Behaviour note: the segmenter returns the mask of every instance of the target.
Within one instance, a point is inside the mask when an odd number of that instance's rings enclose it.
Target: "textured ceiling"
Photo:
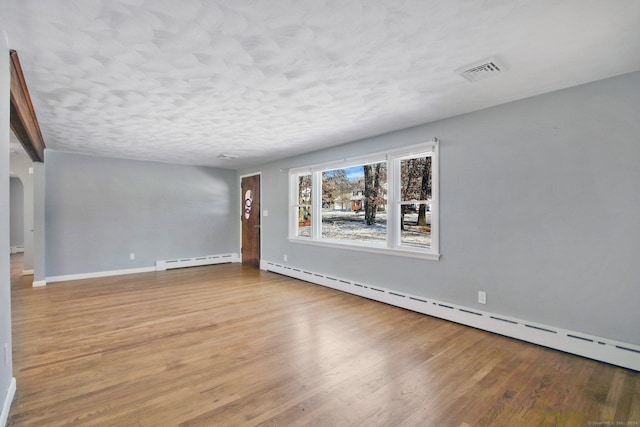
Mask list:
[[[640,1],[632,0],[271,0],[1,0],[0,14],[11,48],[18,51],[47,146],[54,149],[107,156],[237,168],[436,120],[534,95],[640,69]],[[460,67],[494,55],[507,67],[507,72],[472,84],[453,71]],[[234,160],[217,159],[222,152],[240,156]]]

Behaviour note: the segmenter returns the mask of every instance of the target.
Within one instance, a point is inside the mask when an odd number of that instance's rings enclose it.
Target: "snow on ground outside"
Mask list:
[[[380,243],[386,241],[387,223],[387,213],[376,213],[376,224],[369,226],[365,224],[363,212],[356,213],[345,211],[323,210],[322,215],[322,237],[341,240],[348,240],[362,242]],[[430,245],[430,234],[425,227],[417,225],[418,213],[405,214],[405,229],[401,234],[401,242],[403,246],[407,246],[421,248],[428,248]],[[311,237],[311,226],[303,226],[299,228],[299,236]],[[430,223],[430,213],[427,211],[427,222]]]

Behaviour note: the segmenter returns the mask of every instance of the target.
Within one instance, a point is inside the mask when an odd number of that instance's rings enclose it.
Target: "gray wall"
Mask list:
[[[0,406],[4,403],[12,379],[11,340],[10,275],[9,254],[9,226],[10,220],[8,207],[10,202],[9,185],[9,116],[10,112],[9,105],[9,82],[10,76],[9,69],[9,53],[1,22],[0,23],[0,178],[0,205],[0,243]],[[9,356],[9,363],[5,366],[4,359],[4,345],[8,346]]]
[[[10,154],[10,172],[19,178],[22,182],[24,194],[24,213],[23,222],[24,230],[23,234],[24,238],[24,249],[23,266],[24,270],[33,270],[34,249],[33,245],[34,231],[33,215],[34,211],[34,195],[33,174],[29,174],[29,169],[33,167],[33,163],[25,153],[20,151]]]
[[[281,161],[263,165],[263,209],[269,209],[269,216],[263,219],[263,259],[282,263],[287,253],[290,265],[426,297],[640,345],[640,220],[640,166],[640,72],[543,95]],[[288,176],[279,169],[314,164],[430,140],[433,136],[440,138],[441,261],[429,261],[289,243],[287,239]],[[487,291],[488,305],[477,304],[477,290]]]
[[[10,247],[20,246],[24,246],[24,190],[22,182],[19,178],[10,177]]]
[[[45,163],[46,277],[146,267],[152,267],[156,260],[162,260],[222,253],[238,252],[239,215],[233,208],[238,191],[236,172],[229,170],[97,157],[52,151],[47,149]],[[135,253],[136,260],[130,261],[129,253]]]
[[[45,233],[45,169],[44,163],[34,162],[33,165],[34,172],[32,176],[32,187],[33,201],[32,205],[33,213],[31,217],[33,233],[31,231],[34,275],[34,284],[46,284]],[[25,253],[25,258],[27,257],[27,253]]]

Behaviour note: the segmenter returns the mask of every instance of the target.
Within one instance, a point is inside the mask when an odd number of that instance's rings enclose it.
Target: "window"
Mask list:
[[[399,200],[400,214],[400,246],[427,248],[431,246],[431,212],[432,188],[431,156],[416,157],[400,160],[400,196]]]
[[[312,196],[312,178],[310,174],[306,175],[301,175],[297,176],[297,196],[296,213],[297,217],[296,236],[309,238],[311,235]]]
[[[324,245],[432,259],[438,259],[438,186],[437,141],[355,159],[290,170],[290,239],[295,242]]]
[[[386,184],[387,172],[386,162],[379,162],[374,164],[360,165],[342,169],[335,169],[321,172],[322,182],[322,239],[343,240],[355,242],[385,242],[387,234],[387,210]]]

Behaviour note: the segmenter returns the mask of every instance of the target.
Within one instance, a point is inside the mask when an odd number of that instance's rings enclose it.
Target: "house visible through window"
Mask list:
[[[387,237],[387,170],[386,161],[372,164],[354,166],[343,169],[335,169],[322,172],[322,238],[352,241],[357,242],[385,242]]]
[[[291,204],[290,239],[297,242],[326,245],[336,245],[340,247],[378,252],[390,252],[397,255],[417,256],[432,259],[438,259],[438,214],[437,141],[361,158],[295,169],[290,172],[291,187],[290,194]]]

